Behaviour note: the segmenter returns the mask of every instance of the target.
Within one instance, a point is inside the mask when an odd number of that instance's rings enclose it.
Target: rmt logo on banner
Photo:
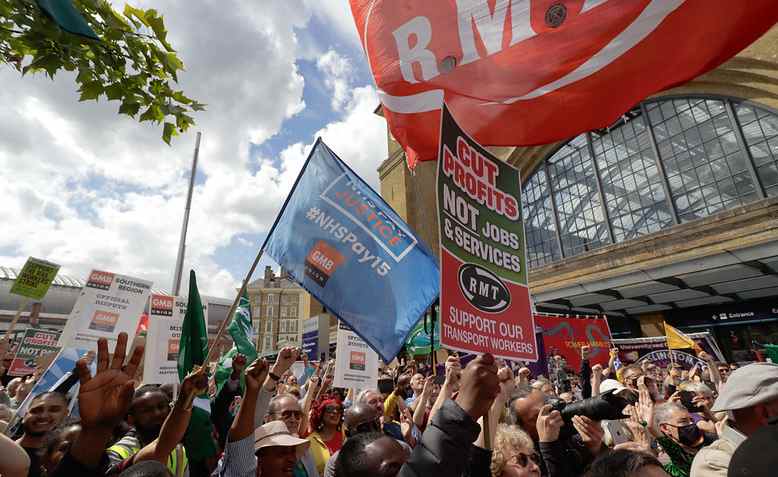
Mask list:
[[[471,304],[482,311],[494,313],[505,310],[510,304],[510,294],[503,282],[495,275],[489,271],[474,264],[465,263],[459,269],[459,284],[462,292]]]

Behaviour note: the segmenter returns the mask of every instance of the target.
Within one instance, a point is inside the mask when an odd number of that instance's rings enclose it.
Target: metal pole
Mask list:
[[[185,247],[188,224],[192,198],[193,189],[195,180],[201,136],[201,132],[197,132],[189,185],[183,220],[178,252],[175,269],[171,294],[178,297],[180,289],[181,278],[185,253]]]

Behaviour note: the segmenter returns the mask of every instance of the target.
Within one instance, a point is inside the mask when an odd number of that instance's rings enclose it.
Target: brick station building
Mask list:
[[[688,332],[711,330],[729,360],[749,361],[764,343],[778,343],[778,26],[722,66],[683,85],[645,99],[608,128],[588,132],[561,142],[530,147],[490,148],[498,157],[521,170],[530,288],[539,311],[574,314],[606,314],[615,337],[662,335],[663,320]],[[436,162],[421,162],[412,174],[405,166],[403,149],[389,136],[388,158],[379,167],[382,196],[434,250],[438,248],[438,228],[435,205]]]

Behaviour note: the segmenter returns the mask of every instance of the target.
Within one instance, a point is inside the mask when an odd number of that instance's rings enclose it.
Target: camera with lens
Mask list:
[[[584,400],[568,403],[560,399],[552,398],[546,400],[546,404],[551,405],[553,410],[559,411],[565,423],[560,432],[560,438],[570,437],[576,433],[571,420],[575,416],[584,416],[595,421],[623,419],[627,417],[623,413],[624,408],[635,403],[638,397],[626,389],[621,392],[612,389],[604,393]]]

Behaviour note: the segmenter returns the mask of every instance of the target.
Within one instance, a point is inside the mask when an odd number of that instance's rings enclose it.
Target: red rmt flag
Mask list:
[[[606,127],[635,104],[650,95],[685,82],[720,65],[760,37],[778,21],[778,0],[350,0],[352,11],[392,134],[405,148],[410,161],[437,159],[441,104],[444,99],[463,128],[481,144],[497,146],[535,145],[566,139],[586,131]]]

